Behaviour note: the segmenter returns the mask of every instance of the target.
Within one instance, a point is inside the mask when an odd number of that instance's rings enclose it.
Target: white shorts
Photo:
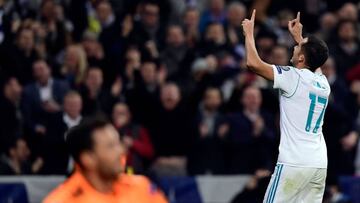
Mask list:
[[[322,201],[325,188],[325,184],[327,169],[323,168],[310,168],[289,166],[281,164],[277,164],[273,173],[266,192],[263,203],[321,203]]]

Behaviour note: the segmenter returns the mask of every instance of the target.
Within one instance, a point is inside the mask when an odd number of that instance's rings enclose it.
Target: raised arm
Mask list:
[[[302,32],[302,30],[303,26],[300,21],[300,12],[298,12],[297,15],[296,19],[294,19],[288,22],[288,29],[292,36],[296,42],[296,43],[301,44],[299,43],[303,41]]]
[[[254,24],[255,20],[256,10],[255,11],[254,9],[251,17],[249,21],[249,19],[245,19],[242,23],[243,28],[245,37],[246,60],[246,64],[249,69],[259,75],[265,78],[266,79],[273,81],[274,80],[274,76],[273,69],[271,65],[265,62],[260,58],[256,49],[254,35]]]

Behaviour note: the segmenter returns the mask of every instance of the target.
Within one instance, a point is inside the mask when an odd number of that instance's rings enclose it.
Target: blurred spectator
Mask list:
[[[145,61],[141,66],[139,71],[138,63],[136,61],[134,65],[130,65],[131,69],[135,69],[131,75],[134,79],[134,85],[128,89],[126,93],[127,102],[129,103],[129,108],[130,108],[135,120],[143,124],[147,127],[153,126],[153,115],[157,114],[155,106],[157,105],[159,96],[159,85],[163,83],[167,73],[163,69],[162,71],[158,70],[155,62],[151,61]]]
[[[336,15],[330,12],[327,12],[322,15],[320,19],[320,29],[316,32],[317,36],[325,41],[325,42],[329,42],[331,36],[331,32],[336,28],[338,21],[338,19]]]
[[[86,71],[88,64],[87,60],[86,55],[83,48],[81,46],[77,45],[71,45],[67,47],[63,66],[61,68],[60,73],[68,82],[72,88],[77,88],[83,82],[84,82]]]
[[[209,5],[208,10],[205,10],[202,15],[200,21],[200,29],[201,33],[203,33],[208,25],[212,23],[217,23],[222,24],[225,22],[226,14],[225,8],[225,4],[224,0],[211,0],[207,2],[209,2]]]
[[[340,20],[344,20],[357,21],[358,19],[358,10],[357,6],[353,3],[349,2],[346,2],[338,11],[338,16]]]
[[[326,188],[323,200],[324,203],[344,203],[350,203],[352,202],[349,196],[343,193],[338,185],[332,185]]]
[[[161,87],[160,98],[160,107],[157,107],[156,112],[153,116],[153,127],[151,130],[152,139],[154,144],[157,157],[154,164],[153,169],[158,175],[186,175],[186,157],[191,146],[192,146],[193,134],[190,126],[188,114],[184,103],[181,103],[181,94],[178,86],[173,83],[167,83]]]
[[[352,175],[354,172],[354,144],[356,144],[356,140],[353,139],[356,133],[352,132],[353,125],[351,117],[347,111],[344,111],[344,108],[338,108],[336,103],[333,103],[331,99],[328,104],[327,110],[324,117],[324,123],[326,123],[323,128],[323,131],[327,146],[328,152],[328,175],[327,182],[330,184],[335,184],[337,181],[337,177],[341,174],[347,174]]]
[[[17,138],[13,140],[13,141],[7,148],[7,149],[6,153],[1,156],[0,161],[0,175],[19,175],[34,174],[38,172],[41,168],[43,164],[42,158],[38,158],[35,162],[31,163],[29,157],[30,159],[30,151],[25,140],[21,138]]]
[[[210,88],[205,91],[202,102],[200,103],[198,112],[195,120],[194,121],[197,128],[197,135],[196,142],[189,156],[188,169],[190,174],[209,174],[207,173],[216,174],[224,174],[226,170],[226,159],[225,155],[226,143],[226,137],[229,130],[229,126],[226,122],[225,116],[219,111],[222,104],[221,91],[217,88]]]
[[[160,24],[159,17],[160,8],[156,3],[150,1],[143,3],[140,15],[140,20],[134,24],[134,28],[130,34],[130,42],[137,45],[142,48],[145,52],[147,56],[153,58],[157,58],[159,53],[158,50],[162,48],[164,43],[165,28]]]
[[[344,79],[338,76],[336,70],[337,68],[334,60],[333,57],[329,57],[325,63],[321,68],[321,69],[323,73],[327,78],[331,88],[331,93],[329,98],[329,102],[333,104],[335,106],[340,109],[345,110],[352,109],[349,105],[350,92],[348,91],[347,86]]]
[[[115,81],[113,85],[117,86],[114,91],[107,90],[103,86],[103,73],[101,69],[97,67],[92,67],[87,70],[85,79],[83,84],[80,86],[79,91],[82,97],[83,101],[83,109],[82,111],[85,116],[98,114],[103,113],[110,115],[112,110],[111,108],[120,97],[121,88],[122,88],[121,80]]]
[[[66,41],[68,36],[66,31],[64,21],[61,21],[59,14],[57,5],[54,0],[47,0],[42,2],[41,8],[40,12],[41,14],[40,18],[43,24],[45,31],[45,35],[46,33],[45,39],[47,54],[48,54],[55,57],[59,52],[63,50],[66,45]]]
[[[204,38],[201,44],[198,48],[201,55],[204,56],[211,55],[209,54],[215,55],[219,54],[221,52],[225,51],[232,52],[233,50],[231,46],[226,40],[226,38],[224,28],[220,23],[212,23],[207,26],[206,31],[204,35]]]
[[[44,158],[44,167],[41,173],[50,174],[66,174],[69,172],[68,167],[69,159],[69,155],[65,143],[65,133],[71,128],[78,125],[81,121],[82,117],[81,113],[83,104],[80,94],[74,91],[69,91],[64,97],[63,107],[63,111],[51,117],[48,122],[47,127],[48,131],[47,135],[44,139],[44,145],[42,146],[45,152],[43,156]]]
[[[17,32],[16,41],[13,46],[9,47],[10,49],[3,50],[4,54],[1,60],[1,63],[4,68],[5,72],[9,75],[14,76],[19,80],[22,85],[28,84],[29,82],[33,81],[32,72],[32,65],[38,57],[38,55],[35,49],[34,33],[32,29],[26,28],[22,28]]]
[[[20,108],[20,104],[22,91],[22,87],[18,81],[15,77],[11,77],[6,79],[4,84],[2,88],[2,93],[0,101],[0,124],[1,122],[0,131],[0,153],[5,152],[5,151],[12,140],[23,135],[23,125],[24,119]]]
[[[195,8],[187,8],[184,13],[183,22],[183,26],[185,31],[185,35],[186,41],[189,47],[193,48],[200,40],[201,34],[200,36],[199,27],[199,11]]]
[[[272,49],[276,44],[277,40],[277,37],[275,33],[271,30],[266,27],[261,27],[256,37],[256,41],[258,49],[259,55],[264,61],[269,62],[271,57]]]
[[[267,26],[265,29],[271,29],[275,30],[273,31],[276,35],[278,38],[277,42],[280,44],[285,46],[289,48],[292,48],[295,43],[292,36],[291,35],[288,30],[288,22],[293,19],[295,18],[295,16],[293,12],[287,9],[286,9],[279,11],[277,17],[277,21],[278,25],[274,29]]]
[[[105,31],[103,30],[111,26],[115,21],[115,16],[113,12],[111,4],[108,1],[104,0],[102,1],[100,1],[96,6],[96,13],[97,19],[99,20],[101,27],[103,33]]]
[[[102,70],[104,71],[105,67],[103,67],[105,62],[105,56],[104,51],[102,46],[97,40],[96,34],[90,32],[86,32],[84,35],[82,42],[82,44],[81,44],[85,52],[89,66],[99,66],[104,69]]]
[[[234,46],[235,46],[239,44],[244,44],[244,37],[241,23],[245,18],[247,13],[247,9],[246,8],[242,3],[238,2],[233,2],[228,6],[227,17],[225,24],[225,30],[227,38],[228,41]]]
[[[230,126],[229,137],[232,143],[231,149],[231,162],[229,167],[230,173],[242,173],[253,174],[256,170],[263,169],[267,169],[271,168],[274,144],[274,121],[271,114],[261,109],[262,97],[260,90],[256,87],[250,86],[244,89],[241,101],[243,107],[242,111],[229,115],[229,122]],[[249,152],[252,156],[248,156]]]
[[[360,46],[358,38],[358,34],[357,27],[354,21],[346,20],[339,22],[336,33],[337,35],[336,39],[335,44],[331,45],[329,50],[332,56],[333,55],[338,68],[337,67],[337,72],[340,77],[344,78],[347,71],[359,62],[359,59],[354,56],[358,56],[360,52]]]
[[[275,64],[283,66],[285,66],[289,65],[290,58],[287,47],[281,45],[278,45],[274,46],[271,52],[270,59],[270,61],[268,61],[272,64]]]
[[[47,63],[43,60],[37,60],[33,65],[33,74],[36,81],[24,87],[23,99],[22,103],[24,116],[27,126],[31,131],[37,135],[35,139],[40,139],[47,134],[46,124],[50,115],[61,112],[61,105],[62,105],[64,96],[69,89],[69,87],[67,83],[63,81],[53,78],[51,72],[50,68]]]
[[[112,6],[109,1],[105,0],[106,1],[99,1],[95,8],[96,10],[96,16],[100,24],[100,28],[101,30],[98,37],[99,42],[100,42],[104,49],[106,54],[109,56],[114,48],[114,40],[121,37],[120,34],[121,26],[117,19],[112,7]],[[130,30],[131,31],[126,31],[128,32],[132,31]],[[123,29],[125,29],[124,26]],[[120,36],[115,36],[118,35]],[[96,50],[99,51],[101,50]]]
[[[145,172],[150,162],[154,155],[154,151],[148,130],[140,125],[133,122],[128,106],[124,103],[116,103],[113,109],[112,118],[114,126],[118,131],[120,135],[122,140],[129,151],[127,155],[127,166],[129,170],[131,170],[137,174],[141,174]]]
[[[263,197],[266,193],[267,185],[270,180],[271,173],[267,170],[260,170],[254,174],[248,182],[245,187],[244,190],[240,191],[232,200],[231,203],[248,203],[252,202],[255,203],[259,203],[263,202]]]
[[[188,69],[194,58],[192,51],[188,47],[185,42],[185,37],[182,29],[180,26],[172,25],[174,26],[169,26],[167,34],[166,45],[160,56],[161,61],[163,62],[167,71],[167,76],[168,80],[180,82],[184,82],[184,80],[188,79]]]

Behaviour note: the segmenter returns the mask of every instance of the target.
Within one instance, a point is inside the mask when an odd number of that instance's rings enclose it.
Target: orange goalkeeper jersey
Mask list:
[[[143,176],[131,175],[121,175],[114,185],[114,190],[111,194],[107,194],[101,193],[95,190],[88,182],[80,172],[75,172],[72,176],[61,185],[49,194],[42,203],[167,203],[167,201],[162,193],[154,186],[150,182],[147,178]]]

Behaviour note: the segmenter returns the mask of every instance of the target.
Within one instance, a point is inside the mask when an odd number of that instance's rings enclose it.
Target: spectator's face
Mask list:
[[[248,110],[252,112],[259,111],[262,102],[262,98],[261,93],[259,89],[254,87],[249,87],[244,90],[244,91],[242,99],[242,103],[244,108],[244,110]]]
[[[121,158],[125,155],[125,147],[121,144],[119,135],[115,128],[111,125],[107,125],[106,127],[96,130],[93,135],[94,148],[91,152],[91,157],[93,160],[94,164],[93,166],[98,174],[100,176],[104,179],[113,180],[117,180],[118,176],[123,170],[121,162]]]
[[[279,26],[284,29],[287,29],[288,27],[288,22],[295,18],[294,14],[289,10],[286,9],[281,11],[280,10],[278,19],[279,21]]]
[[[21,31],[18,41],[18,45],[20,49],[27,51],[29,51],[33,49],[34,45],[34,35],[33,31],[29,30],[30,29],[26,29]]]
[[[154,27],[158,25],[159,13],[159,7],[156,5],[151,4],[147,4],[144,6],[143,17],[143,23],[148,27]]]
[[[47,64],[43,61],[37,61],[33,66],[33,72],[34,76],[38,82],[42,84],[46,84],[48,81],[51,75],[50,69]]]
[[[141,53],[136,49],[131,49],[127,51],[126,55],[126,59],[130,62],[140,62],[141,58]]]
[[[320,21],[321,27],[322,30],[330,31],[334,28],[336,27],[337,21],[338,21],[336,16],[334,14],[330,13],[325,13],[321,18],[321,23]]]
[[[66,51],[65,60],[65,64],[70,68],[74,68],[78,65],[80,56],[79,53],[79,51],[77,47],[75,46],[69,46]],[[76,70],[71,70],[74,71]]]
[[[161,102],[163,106],[166,110],[170,111],[176,108],[180,101],[181,96],[180,95],[180,91],[178,87],[176,85],[172,84],[169,84],[162,87],[161,92]]]
[[[210,7],[211,11],[217,13],[221,13],[223,11],[224,7],[224,0],[211,0]]]
[[[244,6],[240,5],[235,5],[231,7],[230,7],[228,11],[228,19],[231,25],[236,26],[240,26],[243,20],[245,19],[246,15],[246,8]]]
[[[167,42],[170,46],[177,47],[178,47],[184,44],[185,43],[185,39],[184,34],[181,28],[182,27],[176,26],[171,26],[168,31]]]
[[[328,78],[330,78],[332,76],[336,75],[336,71],[335,62],[333,58],[329,57],[322,67],[321,68],[323,74]]]
[[[204,105],[207,110],[213,111],[217,110],[220,106],[222,102],[222,101],[219,89],[210,89],[206,91],[204,101]]]
[[[190,10],[188,11],[187,11],[184,17],[184,22],[185,26],[189,28],[189,27],[193,27],[197,28],[197,27],[199,23],[199,12],[196,10]]]
[[[22,139],[18,139],[15,148],[11,149],[10,153],[11,155],[12,156],[17,159],[21,162],[22,162],[26,161],[29,157],[30,155],[30,151],[28,147],[26,142]]]
[[[96,13],[98,18],[101,23],[105,23],[112,14],[112,10],[111,5],[107,2],[104,1],[102,2],[98,5],[96,9]]]
[[[89,89],[100,89],[103,83],[103,75],[101,70],[97,68],[95,69],[90,69],[88,72],[87,78],[86,79],[86,83]]]
[[[208,27],[206,35],[206,39],[209,41],[212,41],[216,43],[217,44],[223,44],[225,41],[225,35],[223,27],[221,24],[213,24]]]
[[[118,128],[125,126],[130,122],[130,113],[128,108],[127,105],[123,104],[118,104],[114,107],[113,111],[112,118],[115,126]]]
[[[156,66],[155,64],[150,62],[147,62],[143,64],[141,68],[141,74],[143,79],[146,84],[154,84],[156,81],[156,77],[157,73],[156,70]]]
[[[266,36],[262,37],[257,39],[257,43],[259,48],[257,48],[261,51],[268,52],[270,52],[273,47],[274,47],[275,43],[274,39],[270,37]]]
[[[102,52],[102,48],[100,44],[100,43],[93,39],[87,39],[83,41],[82,42],[82,47],[83,47],[85,52],[88,57],[96,57],[100,50],[100,52]]]
[[[19,100],[21,96],[22,90],[22,86],[21,86],[16,78],[11,78],[5,86],[4,89],[4,94],[6,98],[11,99],[9,98]]]
[[[42,16],[47,19],[50,20],[50,19],[52,20],[56,18],[56,6],[54,2],[52,1],[46,1],[43,6],[41,12],[42,12]]]
[[[272,50],[271,57],[271,62],[274,64],[281,65],[285,66],[288,65],[289,59],[289,57],[287,49],[284,47],[276,47]]]
[[[64,109],[65,113],[66,113],[72,118],[76,118],[79,116],[80,116],[82,108],[82,100],[80,96],[81,95],[70,95],[64,98]]]
[[[346,22],[341,25],[340,26],[338,33],[339,36],[342,41],[346,42],[350,42],[354,40],[355,40],[356,36],[356,31],[354,25],[350,22]]]
[[[358,16],[357,9],[356,5],[352,3],[345,3],[341,9],[340,9],[338,13],[339,19],[344,20],[349,20],[356,21],[358,20]]]

